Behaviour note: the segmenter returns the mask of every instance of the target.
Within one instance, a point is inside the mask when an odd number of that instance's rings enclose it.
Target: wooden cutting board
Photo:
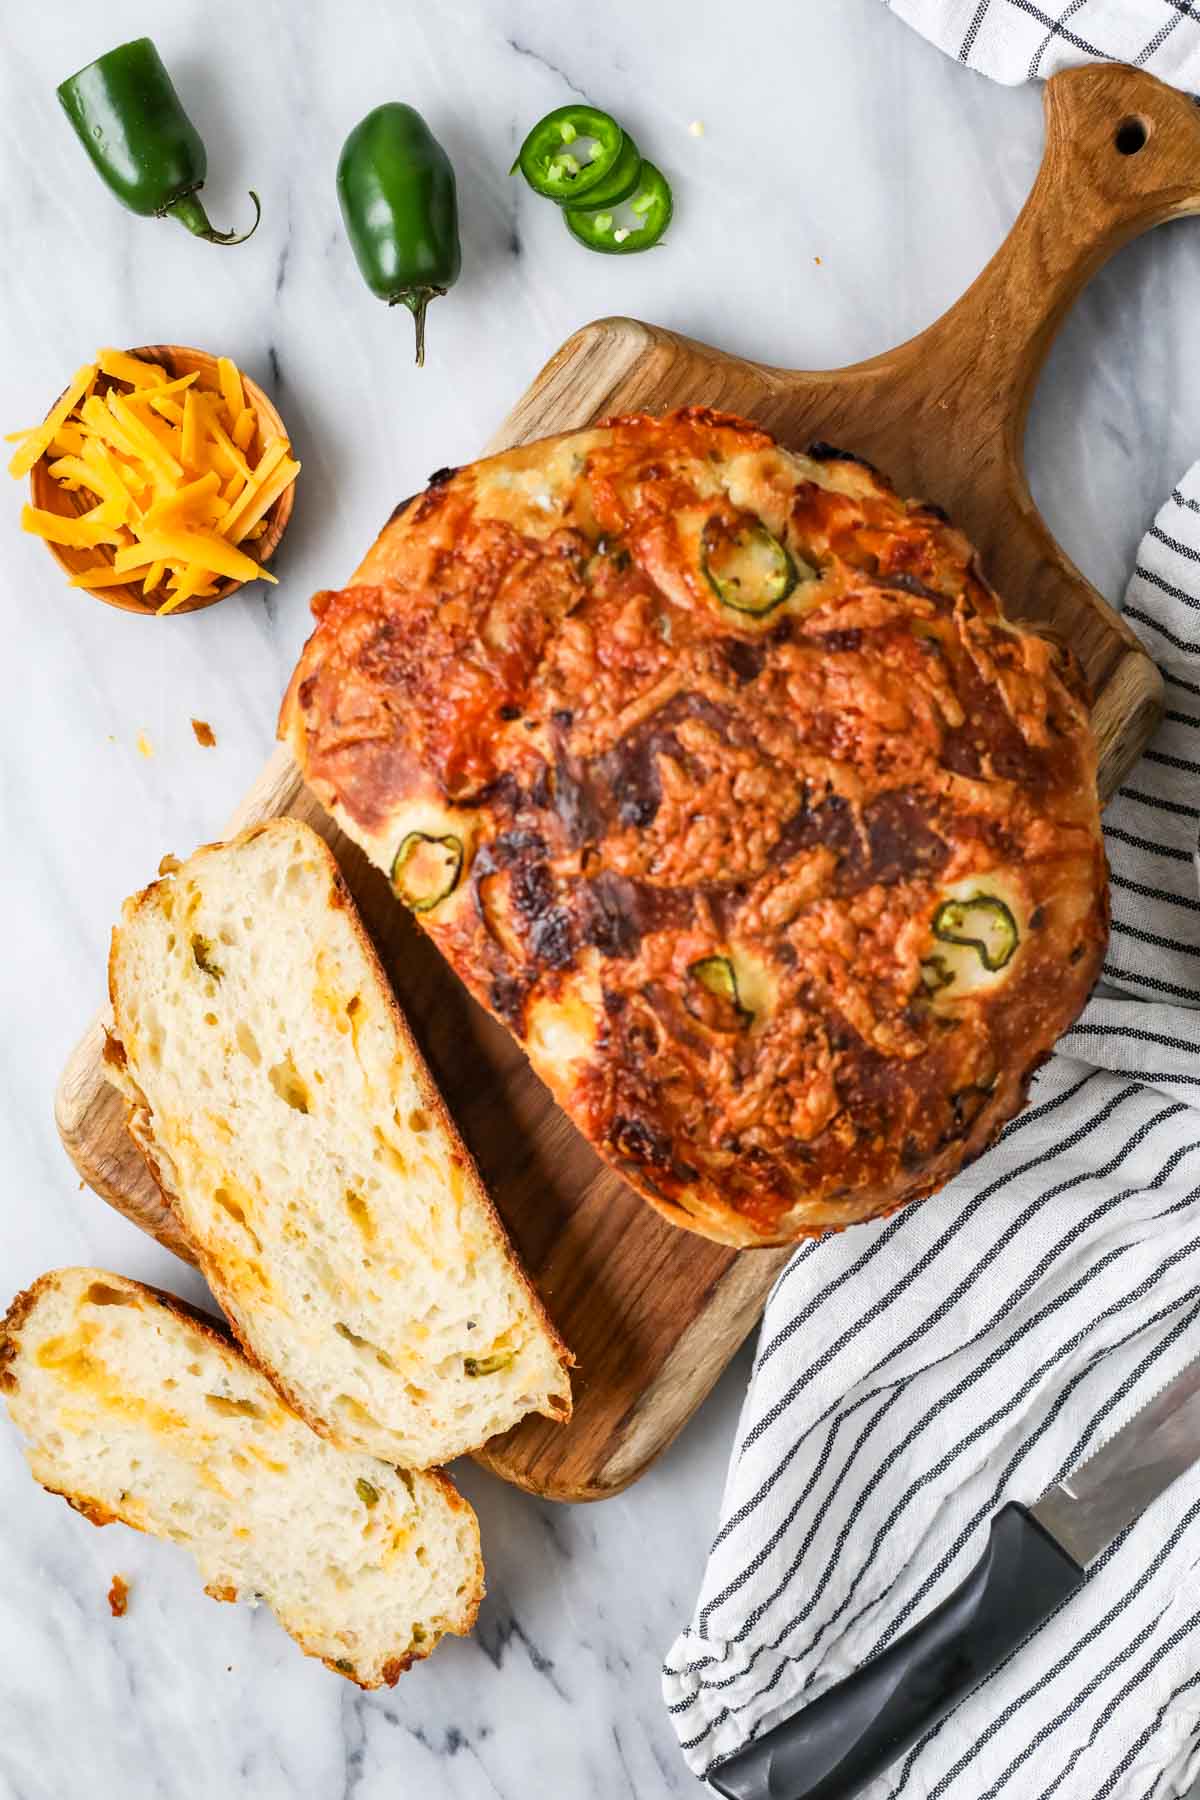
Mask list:
[[[1105,796],[1137,758],[1159,714],[1160,678],[1136,639],[1061,552],[1034,507],[1020,461],[1024,422],[1038,371],[1062,315],[1089,277],[1119,245],[1163,219],[1200,210],[1200,114],[1189,100],[1134,70],[1102,65],[1058,75],[1046,86],[1046,153],[1033,192],[1008,239],[962,300],[919,337],[872,360],[835,372],[801,373],[748,362],[630,319],[607,319],[580,329],[546,366],[493,440],[492,450],[588,423],[609,413],[701,403],[750,415],[795,448],[819,437],[865,454],[894,477],[900,490],[940,502],[972,537],[1013,613],[1053,625],[1078,651],[1092,683]],[[363,857],[331,826],[283,751],[277,752],[229,828],[285,812],[310,820],[331,842],[444,1094],[559,1327],[578,1357],[575,1418],[567,1428],[531,1419],[487,1447],[480,1459],[506,1478],[554,1499],[583,1500],[614,1494],[644,1471],[697,1406],[755,1320],[786,1251],[729,1251],[667,1225],[600,1162],[557,1108],[512,1041],[469,997]],[[171,1220],[124,1132],[120,1104],[102,1076],[97,1023],[75,1051],[58,1090],[57,1119],[64,1143],[84,1178],[102,1196],[183,1255]]]

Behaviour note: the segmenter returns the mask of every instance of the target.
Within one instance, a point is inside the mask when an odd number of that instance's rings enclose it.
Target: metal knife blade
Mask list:
[[[1200,1456],[1200,1359],[1189,1364],[1082,1465],[1048,1491],[1029,1509],[1034,1518],[1081,1567],[1093,1562],[1132,1521]]]

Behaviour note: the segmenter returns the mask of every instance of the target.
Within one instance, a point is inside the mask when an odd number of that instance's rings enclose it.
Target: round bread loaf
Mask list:
[[[318,622],[285,698],[280,726],[315,792],[383,870],[476,996],[510,1027],[577,1126],[672,1221],[733,1245],[780,1243],[881,1215],[934,1190],[987,1145],[1024,1102],[1030,1077],[1083,1004],[1102,963],[1108,919],[1092,737],[1079,670],[1066,650],[1006,617],[965,539],[935,507],[901,499],[870,465],[821,445],[793,455],[749,422],[695,407],[662,418],[628,416],[443,473],[394,515],[348,587],[313,600]]]

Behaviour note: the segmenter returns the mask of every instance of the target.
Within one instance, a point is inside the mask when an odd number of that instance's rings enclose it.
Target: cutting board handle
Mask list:
[[[1017,461],[1030,400],[1044,359],[1064,315],[1091,276],[1125,243],[1169,218],[1200,212],[1200,108],[1193,100],[1142,71],[1111,63],[1066,70],[1047,81],[1044,93],[1046,135],[1044,155],[1034,186],[1008,238],[964,296],[926,331],[900,348],[902,354],[960,372],[970,417],[960,419],[966,435],[982,445],[997,432]]]

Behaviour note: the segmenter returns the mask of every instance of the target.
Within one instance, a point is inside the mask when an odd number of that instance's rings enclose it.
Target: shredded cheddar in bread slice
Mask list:
[[[33,1477],[99,1526],[118,1521],[189,1549],[213,1598],[265,1603],[302,1649],[366,1689],[392,1684],[412,1662],[429,1654],[443,1634],[469,1632],[483,1591],[478,1526],[471,1508],[441,1474],[405,1473],[361,1453],[347,1453],[316,1436],[215,1324],[169,1297],[105,1270],[74,1268],[48,1273],[14,1300],[0,1328],[0,1390],[24,1442]]]
[[[287,1400],[319,1431],[345,1446],[409,1467],[431,1467],[479,1446],[532,1411],[560,1419],[570,1415],[569,1357],[522,1272],[468,1155],[429,1077],[323,839],[302,823],[283,817],[199,852],[126,904],[109,963],[114,1032],[105,1069],[129,1101],[129,1124],[235,1333]]]

